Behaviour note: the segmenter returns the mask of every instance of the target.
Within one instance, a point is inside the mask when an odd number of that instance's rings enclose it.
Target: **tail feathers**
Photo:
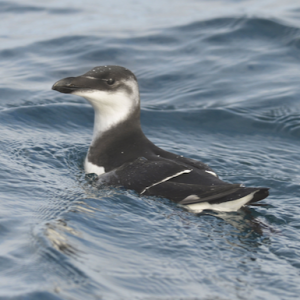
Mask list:
[[[259,190],[255,193],[253,199],[247,204],[251,204],[255,205],[254,203],[264,199],[269,196],[269,188],[259,188]]]

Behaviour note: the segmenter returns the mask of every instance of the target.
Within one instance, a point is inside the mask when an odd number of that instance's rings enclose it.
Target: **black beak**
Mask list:
[[[73,82],[76,77],[69,77],[58,81],[52,86],[52,89],[62,93],[71,93],[77,89],[79,88],[75,86]]]
[[[86,76],[79,76],[75,77],[70,77],[62,79],[56,82],[52,87],[52,89],[62,93],[71,93],[80,90],[107,90],[108,86],[104,80],[93,78]]]

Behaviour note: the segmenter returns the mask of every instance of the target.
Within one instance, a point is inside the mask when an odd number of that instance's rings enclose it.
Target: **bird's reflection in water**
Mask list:
[[[234,244],[241,247],[240,243],[236,244],[235,237],[243,244],[249,244],[253,245],[253,242],[257,247],[261,242],[260,237],[264,237],[265,242],[267,243],[268,235],[279,232],[267,224],[260,218],[256,216],[254,210],[248,207],[244,207],[236,212],[220,212],[207,210],[197,215],[200,217],[204,215],[212,216],[217,218],[232,226],[233,230],[227,230],[223,228],[222,230],[229,239],[225,238],[229,244]],[[75,242],[70,241],[72,236],[77,237],[81,236],[80,232],[75,230],[67,224],[66,220],[60,218],[53,222],[46,223],[45,235],[55,249],[67,255],[78,255],[81,251],[75,246],[71,244]],[[77,201],[67,213],[73,213],[86,214],[90,215],[95,213],[96,208],[90,206],[83,201]],[[166,215],[166,218],[169,218],[175,214],[189,227],[192,224],[197,225],[194,218],[193,222],[188,216],[186,219],[182,213],[177,212],[170,215]],[[193,213],[185,212],[189,215]]]
[[[260,236],[264,235],[268,235],[274,233],[279,233],[278,231],[266,223],[260,218],[253,215],[253,211],[249,206],[244,206],[236,212],[229,212],[231,213],[226,212],[208,211],[202,212],[205,214],[214,216],[224,221],[232,226],[236,229],[241,233],[243,233],[245,238],[249,236],[254,233]],[[264,206],[263,204],[258,206]]]

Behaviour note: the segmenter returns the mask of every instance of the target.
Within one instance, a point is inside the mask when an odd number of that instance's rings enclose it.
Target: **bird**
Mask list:
[[[95,67],[84,74],[76,77],[70,77],[59,80],[51,88],[59,92],[83,97],[91,104],[94,110],[94,125],[91,145],[88,150],[84,163],[85,174],[94,173],[98,175],[97,184],[102,185],[119,186],[132,190],[143,196],[155,196],[169,199],[195,213],[200,213],[205,210],[221,211],[225,212],[236,211],[246,205],[251,205],[269,196],[269,189],[264,187],[246,187],[241,184],[231,184],[220,179],[216,172],[207,165],[199,161],[161,149],[149,140],[142,131],[140,120],[140,96],[137,78],[129,69],[121,66],[109,65]]]

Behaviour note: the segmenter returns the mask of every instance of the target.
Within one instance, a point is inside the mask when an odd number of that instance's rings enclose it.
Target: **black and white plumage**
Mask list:
[[[85,172],[99,174],[99,183],[125,187],[134,190],[142,195],[151,195],[165,197],[195,212],[200,212],[206,209],[221,211],[235,211],[244,205],[253,203],[263,199],[268,196],[268,188],[262,188],[244,187],[239,184],[230,184],[219,179],[215,172],[204,163],[168,152],[154,145],[143,133],[140,124],[140,98],[137,80],[134,74],[127,69],[119,66],[102,66],[94,68],[81,76],[65,78],[55,83],[51,89],[64,93],[69,93],[83,97],[89,101],[95,110],[94,130],[92,141],[85,160]]]

